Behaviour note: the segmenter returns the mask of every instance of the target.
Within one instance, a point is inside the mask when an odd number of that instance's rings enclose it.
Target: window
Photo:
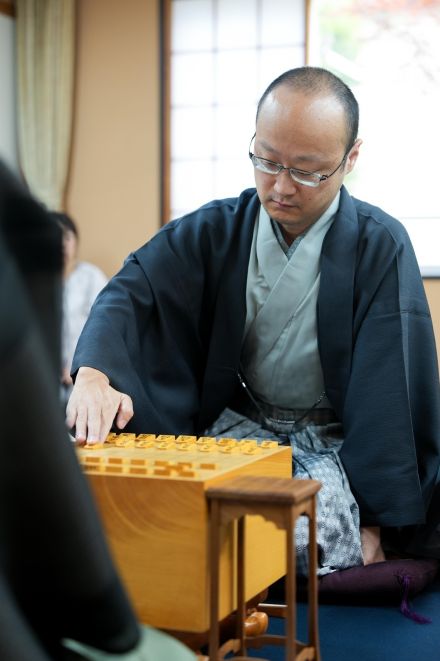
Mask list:
[[[0,88],[2,96],[1,107],[0,140],[0,156],[13,171],[19,172],[18,157],[16,107],[15,81],[16,75],[15,55],[16,43],[16,28],[12,5],[6,5],[0,8]]]
[[[165,156],[165,169],[169,160],[169,171],[164,173],[169,179],[169,203],[164,204],[165,221],[181,215],[214,198],[236,196],[244,189],[254,185],[253,170],[247,157],[249,144],[254,128],[257,101],[271,80],[284,71],[305,64],[306,7],[308,3],[304,0],[169,0],[170,61],[169,122],[170,129],[168,158]]]
[[[404,223],[411,237],[423,275],[440,275],[440,202],[438,177],[440,152],[440,131],[437,124],[440,112],[440,0],[369,0],[365,2],[354,0],[312,0],[312,14],[310,26],[310,63],[326,67],[342,77],[352,88],[360,104],[360,136],[364,141],[356,168],[347,180],[347,185],[353,195],[378,205]]]

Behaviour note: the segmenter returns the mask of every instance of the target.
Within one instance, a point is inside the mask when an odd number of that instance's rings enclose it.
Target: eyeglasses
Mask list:
[[[255,137],[254,133],[249,146],[249,157],[254,167],[259,170],[267,174],[277,175],[284,170],[288,171],[292,179],[299,184],[310,187],[318,187],[320,183],[328,179],[335,174],[344,163],[351,148],[351,145],[345,153],[340,163],[331,173],[326,175],[314,172],[303,171],[299,169],[286,167],[279,163],[257,156],[250,151],[250,147]]]

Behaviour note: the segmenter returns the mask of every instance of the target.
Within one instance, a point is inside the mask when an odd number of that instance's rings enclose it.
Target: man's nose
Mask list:
[[[283,170],[276,176],[274,184],[274,190],[278,193],[282,195],[291,195],[296,193],[299,185],[293,180],[288,170]]]

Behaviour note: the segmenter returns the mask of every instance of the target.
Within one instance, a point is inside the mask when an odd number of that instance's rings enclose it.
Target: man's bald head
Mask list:
[[[348,151],[354,143],[357,137],[359,122],[359,109],[357,101],[352,91],[342,80],[326,69],[315,67],[300,67],[284,72],[269,85],[261,97],[258,105],[256,118],[258,122],[260,112],[267,98],[278,88],[283,86],[292,91],[297,91],[303,94],[318,97],[330,96],[338,100],[345,113],[347,132],[346,151]]]

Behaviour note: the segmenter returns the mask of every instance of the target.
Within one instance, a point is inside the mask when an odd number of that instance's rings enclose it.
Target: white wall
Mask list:
[[[10,167],[18,172],[18,158],[17,141],[16,118],[16,93],[15,78],[16,74],[15,55],[15,19],[6,15],[0,14],[0,156]]]

